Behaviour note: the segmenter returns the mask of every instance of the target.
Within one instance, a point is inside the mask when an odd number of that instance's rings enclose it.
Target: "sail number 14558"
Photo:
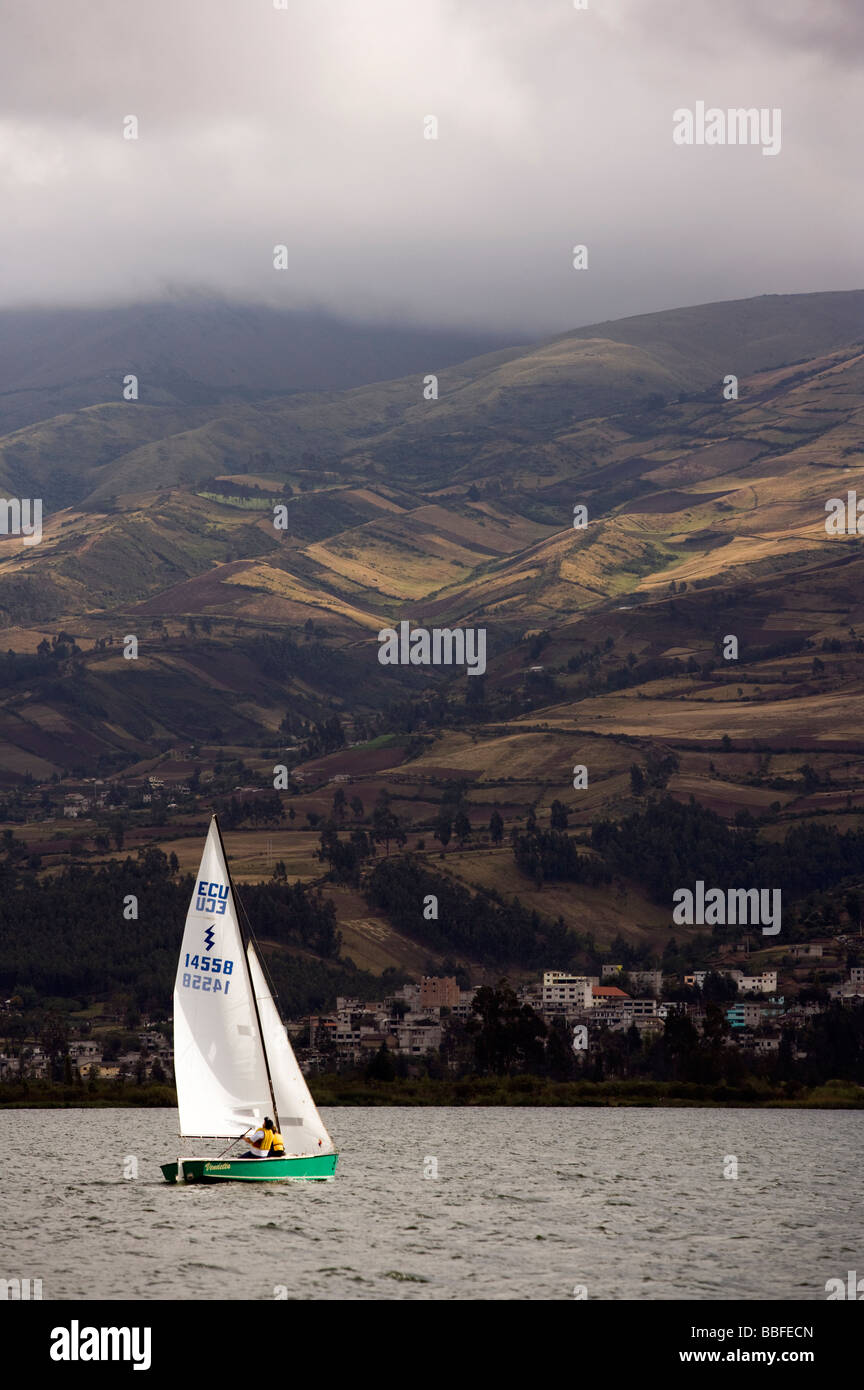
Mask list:
[[[214,993],[224,991],[227,995],[230,985],[230,978],[218,978],[231,976],[233,972],[233,960],[218,957],[200,956],[186,953],[184,965],[190,968],[182,973],[182,987]]]

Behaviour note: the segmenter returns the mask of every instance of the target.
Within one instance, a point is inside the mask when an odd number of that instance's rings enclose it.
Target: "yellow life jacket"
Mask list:
[[[285,1154],[284,1143],[281,1133],[274,1131],[272,1133],[270,1150],[271,1154]]]
[[[258,1129],[264,1132],[261,1140],[256,1140],[253,1134],[249,1136],[249,1144],[252,1149],[261,1153],[268,1153],[271,1147],[273,1139],[273,1131],[260,1125]]]

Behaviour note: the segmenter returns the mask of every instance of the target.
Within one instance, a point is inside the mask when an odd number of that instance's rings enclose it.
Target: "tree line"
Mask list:
[[[529,968],[565,968],[584,945],[579,937],[567,929],[561,918],[554,922],[523,906],[517,898],[507,903],[489,891],[472,894],[467,888],[431,871],[423,861],[411,855],[377,861],[365,885],[365,895],[370,906],[383,912],[398,930],[438,951],[463,953],[483,963],[513,963]]]
[[[693,802],[683,804],[668,796],[623,819],[619,824],[601,820],[592,827],[591,844],[614,874],[642,882],[656,901],[668,903],[674,890],[700,879],[712,887],[778,887],[792,899],[831,889],[844,879],[864,873],[864,830],[840,831],[828,824],[810,823],[792,825],[780,843],[759,839],[757,823],[729,826],[718,814]]]
[[[183,924],[194,885],[192,875],[177,876],[162,851],[151,847],[140,856],[97,866],[72,864],[53,876],[42,879],[8,855],[0,861],[0,989],[8,996],[31,988],[40,996],[79,1001],[121,993],[131,994],[140,1010],[163,1016],[169,1011]],[[315,953],[326,961],[337,960],[341,942],[333,904],[301,884],[268,882],[244,886],[240,897],[258,938]],[[135,898],[137,917],[124,917],[124,903]],[[320,978],[309,978],[316,999],[320,998]]]
[[[579,852],[575,839],[561,830],[535,830],[513,835],[513,855],[521,871],[533,878],[538,888],[546,880],[565,880],[594,886],[611,881],[612,875],[608,866],[598,857]]]

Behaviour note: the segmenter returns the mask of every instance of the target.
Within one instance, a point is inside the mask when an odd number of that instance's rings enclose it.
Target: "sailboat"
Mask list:
[[[328,1179],[334,1175],[338,1157],[297,1062],[253,941],[242,929],[217,817],[213,815],[187,915],[174,989],[174,1062],[181,1140],[240,1140],[269,1115],[284,1138],[285,1157],[184,1156],[160,1167],[167,1182],[269,1181],[291,1179]]]

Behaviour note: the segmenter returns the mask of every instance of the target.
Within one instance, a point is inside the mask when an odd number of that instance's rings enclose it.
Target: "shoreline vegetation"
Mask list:
[[[318,1106],[443,1106],[594,1107],[598,1106],[804,1108],[864,1109],[864,1088],[848,1081],[834,1080],[809,1088],[797,1083],[772,1084],[758,1079],[735,1085],[642,1080],[588,1081],[557,1081],[547,1078],[522,1075],[510,1077],[471,1077],[459,1079],[405,1078],[376,1082],[359,1077],[323,1074],[312,1079],[313,1095]],[[141,1085],[100,1082],[90,1086],[35,1080],[0,1083],[0,1109],[33,1108],[176,1108],[176,1095],[173,1086],[147,1083]]]

